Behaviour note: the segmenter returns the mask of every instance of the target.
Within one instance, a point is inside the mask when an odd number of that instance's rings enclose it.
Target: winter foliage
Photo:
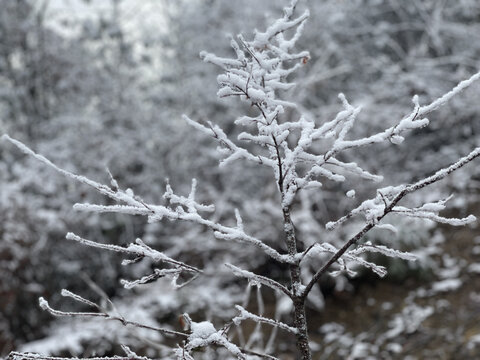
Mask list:
[[[1,117],[20,119],[9,123],[2,138],[2,209],[29,215],[6,216],[0,235],[17,260],[8,260],[9,267],[25,259],[37,268],[36,244],[23,243],[14,235],[20,218],[32,219],[32,231],[46,223],[51,230],[43,241],[61,232],[67,233],[61,245],[52,245],[47,252],[56,253],[53,262],[61,261],[63,251],[75,257],[72,247],[100,255],[92,260],[81,256],[78,263],[92,264],[91,275],[82,276],[90,291],[86,292],[67,280],[57,299],[45,290],[39,298],[40,309],[57,318],[73,318],[71,322],[55,322],[48,338],[9,353],[11,359],[64,360],[63,353],[90,359],[283,359],[280,339],[293,339],[296,359],[312,359],[312,353],[328,354],[311,339],[307,307],[322,309],[324,300],[318,284],[327,277],[335,279],[337,288],[366,269],[383,278],[390,268],[377,260],[378,256],[421,263],[432,253],[433,242],[424,248],[406,249],[393,241],[387,243],[375,240],[397,236],[410,227],[424,230],[436,224],[467,226],[477,221],[475,215],[454,215],[446,209],[453,196],[438,184],[460,173],[466,178],[464,167],[480,156],[477,136],[466,142],[454,138],[451,150],[430,168],[430,151],[417,144],[410,149],[400,148],[426,130],[433,137],[439,126],[431,119],[452,107],[474,108],[472,91],[480,77],[477,65],[448,88],[434,84],[418,94],[409,94],[413,107],[385,88],[385,99],[355,98],[363,74],[353,73],[355,81],[331,104],[332,95],[314,89],[317,84],[350,72],[347,60],[372,62],[378,52],[383,54],[375,68],[386,67],[371,91],[383,90],[395,75],[407,82],[390,58],[406,56],[406,49],[421,58],[428,42],[449,64],[457,61],[442,42],[437,3],[408,1],[426,18],[432,6],[429,32],[418,46],[411,38],[420,25],[408,15],[412,8],[380,1],[373,14],[363,9],[362,0],[354,4],[360,11],[353,21],[352,37],[376,31],[356,23],[387,14],[396,18],[380,33],[376,43],[338,43],[350,34],[335,27],[310,45],[308,26],[320,14],[338,13],[327,20],[333,23],[352,17],[345,5],[331,1],[307,4],[294,0],[268,25],[250,25],[235,36],[229,36],[230,48],[209,49],[211,40],[220,42],[219,30],[187,36],[188,40],[203,35],[202,68],[197,81],[188,88],[199,93],[214,71],[217,75],[217,97],[226,104],[198,95],[197,108],[183,108],[190,95],[180,92],[182,68],[196,59],[190,48],[176,49],[171,43],[177,34],[168,32],[157,40],[167,48],[162,69],[167,84],[160,94],[152,94],[145,71],[152,68],[147,37],[142,49],[136,51],[119,24],[118,2],[114,2],[110,18],[81,28],[82,46],[74,46],[65,39],[58,46],[76,49],[71,59],[54,59],[60,63],[81,61],[70,74],[72,83],[46,81],[48,90],[18,80],[12,57],[21,57],[25,70],[34,67],[38,73],[21,76],[41,76],[48,47],[41,47],[40,39],[52,37],[51,46],[57,41],[56,34],[33,16],[22,29],[28,39],[28,26],[40,28],[37,53],[20,42],[7,45],[12,54],[3,54],[0,81],[9,85]],[[410,295],[407,306],[390,321],[388,331],[369,344],[346,333],[340,325],[325,323],[320,329],[327,343],[332,335],[344,343],[338,354],[353,359],[377,356],[383,351],[402,353],[395,337],[416,332],[435,309],[418,305],[412,300],[460,288],[463,283],[450,272],[426,290]],[[197,25],[188,3],[165,4],[165,13],[175,22]],[[393,167],[403,170],[394,153],[401,151],[426,153],[425,160],[412,161],[404,175],[388,171]],[[211,7],[195,2],[192,9],[205,12],[205,18],[220,19],[225,7],[217,1]],[[74,221],[54,215],[73,199]],[[460,5],[444,5],[445,15],[462,18]],[[275,299],[273,312],[265,310],[264,289]],[[27,1],[14,10],[42,15]],[[98,284],[90,279],[98,270],[112,273]],[[2,18],[2,37],[17,26]],[[100,348],[89,355],[82,348],[97,341]],[[110,132],[121,141],[107,143],[101,135]],[[63,104],[54,104],[58,91],[68,97]],[[18,155],[14,148],[36,161],[26,164]],[[156,118],[155,107],[164,106],[161,121]],[[328,210],[315,215],[316,201]],[[40,60],[29,65],[30,53],[38,54]],[[347,57],[359,47],[365,56]],[[172,323],[171,314],[177,315],[182,329]],[[231,25],[233,29],[243,22],[239,15]],[[115,253],[122,257],[121,265],[111,260]],[[83,188],[91,190],[79,197],[73,194]],[[380,113],[371,125],[372,108]],[[385,157],[391,161],[382,175]],[[54,341],[68,333],[62,345]],[[210,151],[212,141],[218,145],[215,153]],[[478,272],[475,264],[470,264],[469,272]],[[48,134],[53,128],[59,134],[53,138]],[[78,272],[73,262],[67,272]],[[73,310],[62,310],[69,300]],[[170,176],[162,190],[163,176]],[[336,206],[328,212],[332,197]],[[84,221],[88,229],[74,225]],[[35,283],[33,274],[25,281]],[[467,1],[479,13],[478,5]],[[95,164],[97,151],[102,160]],[[106,343],[120,345],[112,349]]]

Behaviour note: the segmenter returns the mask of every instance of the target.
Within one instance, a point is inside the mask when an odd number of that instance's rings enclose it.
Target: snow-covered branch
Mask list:
[[[219,345],[225,347],[228,351],[228,352],[237,357],[237,359],[242,359],[247,360],[246,356],[238,346],[228,340],[224,331],[225,330],[216,330],[213,324],[208,321],[198,322],[200,323],[194,322],[189,319],[189,323],[191,334],[189,335],[185,345],[175,350],[175,353],[178,359],[193,359],[191,352],[196,349],[203,348],[213,345]]]
[[[279,328],[290,332],[294,334],[298,333],[297,329],[292,327],[277,320],[272,319],[257,315],[253,314],[254,313],[249,312],[241,306],[237,305],[236,304],[236,308],[241,314],[232,319],[232,320],[235,325],[240,325],[241,322],[245,320],[251,320],[258,323],[265,323]]]
[[[261,284],[269,287],[275,290],[280,291],[284,293],[290,297],[292,296],[291,292],[284,286],[270,278],[255,274],[249,271],[241,269],[231,264],[224,264],[232,271],[234,275],[244,278],[248,280],[250,284],[257,285]]]
[[[477,219],[472,215],[462,219],[439,217],[438,212],[445,209],[445,203],[452,197],[434,202],[428,203],[416,208],[411,209],[395,205],[405,196],[443,179],[448,175],[464,166],[479,156],[480,156],[480,148],[477,148],[469,154],[448,167],[440,170],[431,176],[425,178],[418,181],[413,184],[405,185],[393,186],[378,189],[376,197],[365,201],[359,206],[346,215],[334,222],[330,222],[325,225],[327,229],[332,230],[340,225],[352,217],[360,214],[364,215],[367,223],[377,224],[387,213],[392,212],[407,216],[413,217],[424,218],[456,226],[461,226],[472,222]]]
[[[214,125],[210,122],[208,122],[208,127],[201,124],[191,119],[187,115],[182,115],[185,121],[196,129],[212,137],[218,141],[221,147],[220,150],[228,156],[219,163],[223,166],[237,159],[245,159],[258,164],[264,164],[271,167],[275,167],[275,162],[265,156],[259,155],[254,155],[246,149],[239,146],[229,139],[223,130],[218,125]]]
[[[353,277],[357,273],[348,267],[349,263],[360,265],[366,268],[370,269],[375,273],[381,277],[383,277],[388,273],[385,267],[366,260],[359,256],[362,252],[357,253],[353,252],[347,252],[343,257],[338,260],[341,269],[340,273],[344,271]],[[320,244],[316,243],[303,252],[298,254],[298,255],[302,260],[308,257],[315,258],[322,254],[330,254],[334,255],[340,250],[329,243],[324,243]],[[334,276],[339,275],[339,271],[335,271],[330,274]]]
[[[152,259],[155,262],[164,262],[193,273],[201,273],[201,270],[189,265],[176,260],[172,259],[163,253],[153,249],[144,243],[141,239],[137,239],[135,243],[130,244],[128,247],[124,247],[116,245],[98,243],[90,240],[84,239],[79,236],[72,233],[67,233],[66,239],[78,242],[83,245],[107,250],[111,251],[124,253],[138,257],[143,257]]]
[[[33,353],[10,352],[8,359],[15,360],[72,360],[72,357],[58,357]],[[139,356],[133,357],[129,355],[127,356],[96,357],[82,358],[75,358],[81,360],[144,360],[147,358]]]
[[[357,212],[363,212],[367,217],[367,224],[355,235],[350,239],[316,272],[306,287],[303,296],[307,297],[313,286],[328,269],[334,263],[340,259],[347,251],[351,246],[357,243],[364,237],[367,232],[376,227],[385,216],[394,210],[398,202],[407,195],[439,181],[443,179],[453,172],[461,168],[480,156],[480,148],[477,148],[451,165],[438,171],[433,175],[420,180],[413,184],[395,187],[386,188],[381,191],[377,192],[377,202],[375,199],[364,202],[360,207],[362,209]],[[424,218],[428,212],[430,220],[437,220],[440,218],[434,214],[443,208],[445,201],[438,202],[427,204],[418,209],[423,209],[419,217]],[[472,222],[476,220],[475,216],[471,215],[464,219],[455,219],[441,218],[442,222],[446,222],[452,225],[464,225]],[[391,256],[404,257],[409,255],[401,254],[395,254],[390,248],[387,253]],[[387,250],[382,248],[371,249],[376,252],[380,250],[384,252]],[[326,226],[332,228],[338,224],[334,223]],[[409,209],[409,216],[416,211]],[[381,205],[378,200],[381,199]]]
[[[343,151],[386,141],[398,144],[403,141],[405,132],[427,126],[429,122],[425,115],[445,104],[454,96],[480,78],[480,73],[475,74],[469,79],[461,82],[451,91],[428,105],[420,106],[418,96],[413,97],[414,108],[412,112],[393,126],[367,137],[352,140],[347,138],[362,108],[351,105],[343,94],[338,95],[344,108],[334,119],[317,127],[312,119],[302,116],[296,121],[287,121],[282,118],[285,107],[291,105],[277,99],[277,92],[293,86],[285,81],[285,77],[297,69],[300,64],[296,64],[285,71],[286,62],[296,59],[308,60],[308,54],[304,52],[294,54],[290,53],[302,29],[308,12],[292,20],[292,12],[286,10],[284,18],[271,25],[264,33],[257,32],[252,41],[246,41],[243,36],[239,36],[239,43],[232,39],[231,47],[235,50],[236,58],[229,59],[218,57],[212,54],[202,53],[204,60],[220,66],[225,72],[217,77],[220,87],[218,97],[236,96],[256,107],[259,113],[256,117],[244,116],[237,119],[236,124],[245,126],[249,129],[238,136],[238,140],[251,142],[267,149],[266,153],[254,153],[233,143],[220,128],[209,123],[209,127],[203,126],[185,117],[190,124],[216,138],[227,155],[225,162],[242,158],[272,167],[282,198],[282,208],[288,208],[292,203],[298,190],[308,188],[321,186],[320,178],[342,183],[349,174],[375,181],[382,181],[382,176],[372,174],[355,163],[346,163],[337,158]],[[312,148],[315,143],[333,139],[331,147],[323,153],[315,154]],[[286,28],[296,28],[295,35],[289,40],[285,40],[283,34]]]
[[[72,357],[60,357],[45,355],[34,353],[28,353],[12,352],[8,355],[7,359],[16,360],[72,360]],[[138,355],[134,352],[126,345],[121,345],[122,349],[123,349],[127,356],[112,356],[98,357],[78,358],[74,358],[77,360],[148,360],[149,358],[142,356]]]
[[[167,335],[185,337],[189,336],[187,334],[167,329],[139,323],[134,321],[128,320],[119,314],[111,314],[102,309],[100,306],[69,291],[63,290],[61,295],[73,298],[73,299],[85,304],[95,307],[95,308],[101,312],[68,312],[54,309],[49,305],[48,301],[41,297],[39,300],[40,307],[54,316],[61,317],[96,317],[103,318],[107,320],[119,321],[122,325],[135,327],[155,331]]]
[[[192,191],[188,197],[179,196],[173,193],[172,186],[168,185],[163,197],[169,202],[168,206],[148,204],[130,189],[124,191],[116,186],[110,187],[94,181],[82,176],[74,174],[58,167],[43,156],[36,153],[17,140],[11,138],[7,135],[3,135],[4,139],[8,140],[25,153],[34,157],[60,173],[75,180],[92,187],[102,194],[122,204],[116,205],[74,204],[74,210],[83,211],[121,213],[135,215],[142,215],[148,217],[149,222],[157,222],[163,219],[188,221],[202,225],[212,229],[217,238],[230,241],[235,241],[252,245],[262,250],[273,259],[283,263],[294,263],[293,258],[286,254],[282,254],[262,241],[246,234],[243,230],[237,227],[224,226],[214,221],[204,218],[198,211],[210,212],[214,209],[212,205],[205,205],[197,203],[194,199],[196,185],[196,181],[192,180]],[[125,252],[125,249],[106,246],[104,248],[115,251]],[[147,251],[144,245],[132,245],[136,250]],[[97,243],[85,241],[86,245],[99,247],[104,246]],[[150,255],[155,256],[161,256],[158,252]],[[69,235],[72,240],[78,240]]]

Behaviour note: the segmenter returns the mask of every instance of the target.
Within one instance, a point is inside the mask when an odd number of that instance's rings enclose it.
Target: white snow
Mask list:
[[[432,291],[437,292],[435,293],[442,292],[446,292],[453,291],[457,289],[462,285],[462,281],[461,280],[457,278],[452,278],[454,279],[448,279],[436,282],[432,284]]]

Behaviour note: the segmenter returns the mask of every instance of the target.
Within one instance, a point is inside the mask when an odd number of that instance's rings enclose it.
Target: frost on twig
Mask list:
[[[189,279],[180,284],[177,284],[177,281],[182,272],[182,269],[175,268],[173,269],[154,269],[153,273],[149,275],[143,276],[142,278],[132,281],[128,281],[123,278],[120,282],[125,288],[130,289],[138,285],[149,283],[163,277],[168,276],[172,276],[172,284],[174,288],[180,288],[188,284],[194,280],[199,275],[194,275]]]
[[[396,232],[396,228],[389,224],[380,224],[378,223],[386,214],[385,210],[390,207],[391,203],[401,194],[405,195],[409,192],[406,185],[395,187],[390,187],[379,189],[375,198],[364,201],[361,205],[354,209],[350,213],[336,221],[327,223],[326,228],[331,231],[349,219],[357,215],[364,215],[367,224],[372,223],[378,228],[382,228]],[[476,220],[475,216],[470,215],[465,218],[449,218],[440,216],[438,213],[446,208],[445,203],[453,197],[451,196],[446,199],[439,200],[435,202],[426,203],[420,207],[414,208],[409,208],[402,206],[394,206],[387,211],[396,214],[416,218],[427,219],[441,223],[448,224],[454,226],[461,226],[466,225]]]
[[[258,248],[277,261],[289,264],[294,262],[293,258],[287,254],[282,254],[259,239],[245,233],[243,228],[225,226],[204,217],[200,212],[210,212],[214,210],[214,206],[201,204],[195,201],[196,181],[192,180],[192,189],[188,197],[176,195],[173,191],[171,186],[167,185],[164,197],[170,204],[163,205],[148,204],[130,189],[122,190],[116,186],[112,188],[82,176],[74,174],[58,167],[43,156],[36,153],[19,141],[11,138],[7,134],[2,137],[9,141],[25,153],[34,157],[60,173],[75,180],[92,187],[100,193],[120,204],[114,205],[75,204],[74,209],[82,211],[122,213],[133,215],[142,215],[148,217],[149,222],[157,222],[163,219],[187,221],[203,225],[213,230],[216,237],[225,240],[249,244]],[[144,251],[151,252],[143,245],[136,244],[134,249]],[[83,243],[90,246],[100,247],[104,246],[94,242],[84,241]],[[105,249],[122,252],[126,250],[104,245]],[[161,255],[157,252],[153,256]]]
[[[251,313],[246,310],[242,306],[236,305],[236,308],[241,314],[232,319],[232,320],[235,325],[240,325],[241,322],[245,320],[251,320],[258,323],[265,323],[282,329],[290,332],[294,334],[298,333],[297,329],[281,322],[277,320],[271,319]]]
[[[241,269],[231,264],[224,264],[232,271],[234,275],[247,279],[251,285],[264,285],[269,287],[275,290],[280,291],[284,293],[289,296],[291,296],[291,292],[287,288],[281,284],[270,278],[255,274],[249,271]]]
[[[411,184],[392,187],[384,188],[377,192],[376,198],[364,202],[357,208],[336,222],[327,224],[327,228],[333,229],[353,216],[359,214],[363,214],[366,218],[366,225],[340,248],[333,255],[314,275],[307,285],[303,294],[306,297],[311,290],[313,286],[328,269],[332,265],[337,261],[340,263],[342,256],[348,253],[349,248],[359,242],[371,229],[375,228],[386,215],[390,213],[398,213],[419,218],[427,218],[431,220],[443,222],[454,226],[469,224],[477,219],[472,215],[462,219],[439,217],[438,212],[444,209],[447,199],[425,204],[420,207],[412,209],[401,207],[397,207],[397,204],[407,195],[439,181],[443,179],[450,174],[458,170],[475,159],[480,156],[480,147],[479,147],[449,166],[438,171],[434,174]],[[381,247],[367,247],[361,248],[360,252],[370,251],[377,252],[382,252],[389,256],[405,258],[409,260],[413,260],[408,253],[398,253],[394,250]],[[396,212],[395,209],[401,210]]]
[[[258,112],[257,116],[243,116],[235,120],[236,125],[244,126],[246,130],[238,135],[238,140],[261,146],[258,151],[241,147],[230,140],[220,127],[209,122],[204,125],[184,116],[188,123],[205,133],[215,138],[220,144],[220,151],[226,156],[220,164],[225,164],[238,159],[246,159],[272,168],[282,199],[282,206],[285,210],[292,204],[298,190],[322,186],[322,181],[344,182],[347,176],[353,175],[377,182],[383,180],[382,176],[371,173],[355,163],[342,161],[340,155],[347,150],[387,141],[397,144],[402,143],[406,132],[427,126],[429,122],[424,116],[444,104],[459,92],[469,86],[480,77],[480,72],[461,83],[450,92],[428,105],[420,106],[418,96],[413,97],[413,109],[410,114],[401,119],[393,126],[363,138],[354,139],[348,138],[362,108],[351,105],[343,94],[338,95],[344,109],[333,119],[318,126],[314,120],[306,116],[299,116],[298,120],[284,119],[285,108],[295,106],[278,98],[279,92],[290,88],[295,85],[287,82],[286,77],[308,61],[309,55],[306,51],[294,52],[294,46],[301,33],[306,20],[309,16],[308,11],[297,17],[293,17],[293,11],[285,10],[284,17],[274,23],[263,32],[256,32],[250,41],[241,35],[230,41],[236,57],[230,58],[220,57],[210,53],[202,52],[201,57],[206,61],[221,67],[224,72],[217,77],[219,85],[218,97],[236,96],[252,105]],[[319,153],[314,145],[322,141],[332,145],[326,150]],[[294,35],[287,39],[287,30]]]
[[[347,256],[357,256],[361,254],[369,252],[372,253],[379,253],[392,258],[398,258],[409,261],[417,261],[417,256],[409,252],[406,252],[393,249],[387,247],[382,245],[375,245],[370,242],[366,242],[365,244],[359,246],[355,249],[347,252]]]
[[[343,272],[345,272],[351,276],[355,276],[356,272],[352,269],[353,265],[359,265],[372,270],[375,273],[381,277],[383,277],[388,273],[385,267],[366,260],[359,256],[362,252],[357,253],[353,252],[347,252],[343,257],[338,260],[340,266],[340,270],[337,270],[330,273],[332,276],[336,276]],[[314,258],[318,256],[323,253],[335,255],[339,250],[339,249],[329,243],[324,243],[322,244],[315,244],[311,247],[306,252],[299,254],[303,260],[306,256]]]
[[[122,344],[121,347],[122,349],[128,357],[130,359],[148,360],[148,358],[143,356],[140,356],[138,355],[127,346]]]
[[[72,360],[72,357],[58,357],[33,353],[28,353],[12,352],[8,355],[7,359],[14,360]],[[132,351],[132,354],[128,354],[128,356],[115,356],[80,358],[74,358],[77,360],[145,360],[146,358],[138,355],[134,356]]]
[[[285,82],[286,77],[308,61],[309,55],[307,51],[294,52],[293,49],[302,32],[305,22],[309,15],[308,10],[298,17],[294,17],[295,2],[289,7],[285,8],[283,17],[272,24],[263,32],[256,31],[251,41],[247,40],[241,35],[231,41],[231,45],[236,54],[236,58],[223,58],[203,51],[200,56],[206,61],[221,67],[226,72],[218,76],[218,82],[220,86],[218,97],[237,96],[249,103],[257,109],[259,113],[256,117],[243,116],[237,119],[236,124],[248,127],[252,125],[257,131],[246,131],[240,134],[238,139],[256,144],[267,149],[266,154],[255,154],[229,140],[219,127],[210,123],[205,126],[184,117],[190,124],[215,138],[220,144],[221,150],[226,156],[222,164],[242,158],[272,167],[280,187],[286,172],[278,166],[282,160],[280,149],[287,151],[288,146],[286,140],[291,131],[297,131],[301,128],[295,123],[285,123],[280,126],[279,117],[284,111],[285,107],[294,107],[294,104],[278,99],[276,92],[292,88],[294,84]],[[287,40],[286,32],[294,32]]]
[[[194,322],[189,319],[190,325],[191,333],[188,337],[186,342],[183,347],[179,347],[174,351],[178,360],[189,359],[194,359],[191,354],[194,350],[204,348],[213,345],[218,345],[224,347],[228,352],[237,357],[237,359],[247,359],[246,356],[238,346],[228,340],[224,331],[225,330],[216,330],[213,324],[208,321],[198,322],[200,323]]]
[[[165,263],[173,266],[173,268],[165,269],[155,269],[153,274],[145,276],[140,279],[130,282],[123,279],[122,284],[127,288],[131,288],[137,285],[149,282],[165,276],[172,276],[172,284],[176,287],[184,286],[185,285],[196,278],[202,271],[194,267],[179,261],[175,260],[145,244],[141,239],[137,239],[135,243],[130,244],[128,247],[124,247],[116,245],[98,243],[90,240],[84,239],[72,233],[67,233],[66,239],[78,242],[86,246],[109,250],[110,251],[123,253],[134,256],[135,262],[143,258],[148,258],[157,263]],[[184,271],[193,275],[190,279],[179,285],[177,285],[177,279]],[[133,260],[127,260],[122,263],[124,265],[131,263]]]
[[[71,357],[59,357],[34,353],[29,353],[11,352],[6,359],[15,360],[72,360]],[[143,356],[139,356],[126,345],[121,345],[122,350],[124,351],[127,356],[109,356],[99,357],[79,358],[72,358],[77,360],[148,360],[149,358]]]
[[[353,210],[348,214],[336,221],[327,223],[325,228],[332,230],[354,216],[362,214],[366,218],[366,223],[376,226],[387,214],[391,212],[406,216],[427,219],[456,226],[466,225],[476,220],[475,216],[471,215],[465,218],[460,219],[443,217],[438,215],[440,211],[445,209],[445,205],[451,196],[446,199],[428,203],[416,208],[408,208],[401,206],[397,206],[397,203],[407,195],[439,181],[443,179],[448,175],[464,166],[479,156],[480,156],[480,148],[476,148],[469,154],[448,167],[439,170],[434,174],[418,181],[412,184],[386,187],[378,190],[375,198],[364,201],[361,205]]]
[[[59,317],[95,317],[102,318],[109,320],[119,321],[123,326],[130,326],[147,329],[158,332],[164,335],[186,337],[187,334],[168,329],[143,324],[133,321],[128,320],[119,314],[109,312],[98,305],[76,294],[64,289],[62,292],[62,296],[69,297],[79,302],[95,308],[99,312],[71,312],[58,310],[54,309],[49,305],[48,301],[41,297],[39,300],[39,304],[42,309],[50,313],[51,315]]]

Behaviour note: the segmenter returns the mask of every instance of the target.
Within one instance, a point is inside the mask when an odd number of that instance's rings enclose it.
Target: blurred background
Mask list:
[[[161,203],[167,180],[178,194],[188,194],[192,178],[197,178],[199,200],[216,205],[215,218],[225,223],[234,222],[233,208],[241,209],[247,231],[278,249],[284,247],[278,195],[271,173],[240,161],[221,169],[215,142],[187,125],[180,115],[218,123],[233,140],[240,131],[232,121],[254,110],[234,99],[216,99],[218,68],[202,62],[197,54],[203,50],[222,55],[232,55],[228,35],[241,33],[247,37],[281,15],[285,1],[168,0],[0,0],[0,134],[7,133],[64,168],[107,184],[109,170],[122,188],[131,188],[149,203]],[[264,301],[266,313],[289,321],[289,310],[282,298],[266,289],[257,290],[235,278],[222,264],[226,262],[281,280],[288,277],[287,270],[248,247],[218,241],[207,229],[189,224],[167,222],[148,224],[140,217],[73,212],[72,205],[78,202],[105,203],[93,190],[66,179],[4,142],[0,143],[0,357],[12,350],[35,351],[53,355],[84,356],[119,354],[119,343],[129,345],[141,354],[166,359],[164,341],[158,334],[129,330],[119,324],[81,320],[59,321],[39,309],[38,296],[46,297],[55,308],[77,310],[82,308],[59,295],[63,287],[92,299],[101,298],[97,286],[132,318],[179,329],[178,316],[187,311],[195,320],[208,319],[220,325],[236,314],[233,305],[243,303],[255,311]],[[299,8],[310,8],[311,15],[297,48],[309,50],[312,59],[291,78],[298,86],[280,97],[298,103],[298,110],[321,124],[342,109],[337,93],[343,92],[351,103],[364,107],[352,136],[359,137],[386,128],[411,112],[413,95],[418,94],[422,105],[431,102],[480,69],[480,3],[476,0],[323,0],[300,2]],[[315,289],[309,305],[309,325],[316,359],[445,359],[468,358],[480,354],[480,227],[454,229],[425,222],[398,220],[399,233],[373,232],[367,240],[416,253],[421,260],[411,263],[379,257],[374,260],[387,266],[390,274],[384,280],[360,269],[357,278],[326,276]],[[430,116],[430,127],[412,133],[402,145],[384,144],[345,154],[345,158],[385,177],[384,185],[413,181],[449,164],[480,144],[479,85],[474,85]],[[185,288],[172,292],[162,280],[130,291],[122,288],[118,280],[142,275],[153,266],[146,262],[122,267],[120,257],[65,241],[65,234],[70,231],[98,242],[125,245],[138,238],[169,255],[217,275],[201,277]],[[327,233],[323,224],[342,216],[374,192],[370,183],[325,184],[322,191],[305,192],[298,198],[293,216],[303,247],[324,240],[340,245],[358,224],[354,222],[336,233]],[[411,198],[412,205],[456,193],[450,204],[451,215],[480,214],[479,198],[480,170],[474,163],[436,187]],[[279,332],[275,346],[282,359],[290,359],[293,342]],[[251,339],[252,347],[262,348],[272,330],[265,326],[263,339]],[[321,262],[311,261],[303,275],[308,278]],[[343,195],[352,187],[357,193],[355,200]],[[209,360],[219,355],[207,352],[198,356]]]

